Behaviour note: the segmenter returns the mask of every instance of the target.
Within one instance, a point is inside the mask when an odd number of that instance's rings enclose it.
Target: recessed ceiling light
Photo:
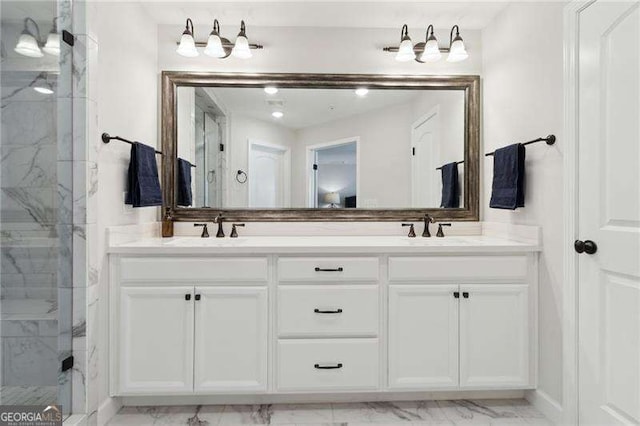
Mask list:
[[[358,96],[363,97],[367,95],[369,91],[367,88],[359,88],[355,90],[355,94]]]
[[[269,94],[270,95],[276,94],[278,92],[278,88],[272,86],[268,86],[264,88],[265,93]]]
[[[284,114],[282,113],[284,112],[279,111],[275,111],[271,113],[274,118],[282,118]]]
[[[43,87],[34,87],[34,90],[42,94],[53,94],[54,92],[54,91],[47,87],[41,86]]]

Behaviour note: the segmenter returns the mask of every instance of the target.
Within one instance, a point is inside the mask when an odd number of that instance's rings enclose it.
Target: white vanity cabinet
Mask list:
[[[399,389],[517,389],[530,388],[535,385],[534,362],[536,343],[536,304],[529,296],[537,287],[535,270],[537,263],[530,256],[471,256],[393,257],[389,258],[389,387]]]
[[[113,257],[111,265],[112,280],[111,327],[111,386],[113,395],[146,395],[212,393],[259,393],[267,390],[268,306],[268,270],[266,258],[221,258],[137,257]],[[241,271],[237,275],[233,273],[236,267]]]
[[[385,394],[432,391],[468,391],[533,389],[536,385],[537,331],[537,251],[529,246],[513,248],[501,242],[489,252],[464,246],[461,254],[450,248],[438,250],[423,243],[430,251],[417,253],[414,246],[395,249],[388,245],[372,250],[305,248],[235,248],[228,255],[223,248],[191,248],[183,254],[178,246],[149,252],[137,247],[110,254],[110,330],[111,396],[153,398],[135,403],[155,402],[154,397],[176,395],[191,403],[191,396],[225,399],[232,402],[286,401],[286,395],[297,394],[297,401],[324,399],[341,394]]]

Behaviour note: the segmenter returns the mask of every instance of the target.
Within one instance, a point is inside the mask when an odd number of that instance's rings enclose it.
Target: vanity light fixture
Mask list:
[[[57,26],[57,17],[55,17],[53,21],[53,26],[47,37],[47,41],[42,49],[45,53],[56,56],[59,56],[60,52],[60,37],[58,33]]]
[[[425,42],[420,42],[412,46],[409,36],[407,25],[404,25],[402,29],[402,39],[399,47],[392,46],[383,48],[383,51],[396,53],[396,60],[401,61],[408,61],[413,59],[418,62],[422,63],[429,62],[435,62],[441,59],[443,52],[448,53],[447,62],[457,62],[462,61],[468,58],[468,54],[465,47],[464,42],[460,34],[458,25],[453,26],[450,33],[450,40],[448,48],[440,48],[434,33],[434,28],[432,24],[427,27]]]
[[[30,17],[24,19],[24,28],[14,49],[15,52],[28,57],[35,58],[40,58],[44,56],[39,44],[40,34],[38,24]],[[28,29],[28,23],[32,23],[35,30],[36,35]]]
[[[355,94],[360,97],[364,97],[368,94],[369,90],[366,88],[358,88],[355,90]]]
[[[236,57],[242,59],[247,59],[252,57],[248,40],[246,34],[245,22],[241,20],[241,28],[236,40],[231,54]]]
[[[265,93],[269,95],[273,95],[277,93],[278,93],[278,88],[273,86],[268,86],[264,88]]]
[[[213,29],[209,35],[206,43],[195,41],[194,30],[194,26],[192,21],[189,17],[186,23],[186,27],[181,37],[180,41],[176,43],[178,46],[176,52],[181,55],[187,57],[195,57],[199,56],[198,47],[205,47],[204,54],[211,57],[222,59],[232,56],[244,59],[252,57],[251,49],[263,49],[263,45],[249,43],[246,34],[246,27],[244,21],[241,21],[241,28],[235,43],[231,43],[231,41],[220,34],[220,25],[217,19],[214,19]]]
[[[468,58],[468,54],[465,47],[463,40],[459,34],[459,29],[458,25],[454,25],[451,30],[450,37],[450,42],[449,53],[447,59],[448,62],[457,62],[462,61]],[[454,39],[453,35],[454,30],[456,31],[456,35]]]
[[[273,111],[272,114],[273,117],[279,119],[283,117],[284,115],[282,111]]]
[[[49,95],[54,93],[53,86],[48,80],[48,78],[44,72],[39,74],[33,86],[34,90],[39,93]]]
[[[216,58],[223,58],[229,55],[228,54],[223,47],[223,42],[220,36],[220,31],[218,19],[214,19],[213,28],[208,38],[207,44],[204,53],[205,55]]]
[[[187,18],[186,22],[186,26],[181,38],[179,45],[176,52],[182,56],[189,57],[196,57],[200,55],[196,48],[194,37],[194,32],[193,23],[191,19]],[[190,24],[191,28],[188,28]]]
[[[430,24],[427,29],[426,34],[426,38],[424,50],[419,59],[423,62],[434,62],[439,60],[442,56],[439,48],[437,40],[434,34],[434,27]]]
[[[402,62],[406,62],[415,59],[416,57],[411,39],[408,33],[408,25],[406,24],[402,26],[401,35],[401,42],[396,55],[396,60]]]

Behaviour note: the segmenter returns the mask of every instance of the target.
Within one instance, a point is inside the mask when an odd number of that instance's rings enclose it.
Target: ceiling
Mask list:
[[[243,88],[213,88],[211,90],[227,112],[247,116],[259,120],[271,122],[292,129],[300,129],[353,116],[392,105],[407,103],[413,100],[420,92],[413,90],[383,90],[371,91],[364,97],[357,96],[352,89],[281,89],[276,95],[267,95],[263,89]],[[276,110],[281,110],[284,114],[283,118],[275,118],[270,114]]]
[[[189,17],[197,18],[198,22],[213,22],[214,18],[222,22],[238,22],[243,19],[252,26],[321,27],[382,28],[399,28],[405,23],[412,27],[423,27],[425,22],[432,23],[437,28],[449,28],[453,22],[466,29],[482,29],[509,3],[505,1],[450,1],[446,2],[412,1],[321,1],[303,1],[299,0],[281,1],[228,1],[224,2],[190,1],[137,0],[158,24],[173,24],[180,23]]]

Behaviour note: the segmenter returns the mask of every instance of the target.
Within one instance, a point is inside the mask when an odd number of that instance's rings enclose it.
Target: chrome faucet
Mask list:
[[[225,236],[223,228],[223,223],[224,221],[222,213],[221,213],[216,217],[217,218],[213,221],[218,224],[218,228],[216,236],[217,238],[221,238],[225,237]]]
[[[195,222],[194,227],[203,227],[202,233],[201,234],[201,238],[209,238],[209,235],[207,225],[206,223],[196,223]]]
[[[422,234],[422,237],[431,237],[430,231],[429,228],[429,224],[435,222],[435,221],[427,212],[424,217],[424,230]]]

